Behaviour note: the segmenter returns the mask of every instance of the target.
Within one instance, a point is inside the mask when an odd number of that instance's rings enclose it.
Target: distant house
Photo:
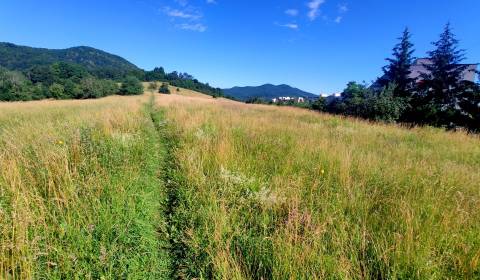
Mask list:
[[[434,63],[428,58],[419,58],[421,59],[416,59],[414,63],[411,67],[410,70],[411,72],[410,77],[418,82],[422,81],[422,74],[430,74],[430,72],[427,68],[426,66],[428,65],[432,65]],[[467,67],[466,68],[462,75],[462,80],[465,81],[475,82],[477,66],[477,64],[461,64]]]
[[[341,97],[342,93],[336,93],[328,94],[324,93],[324,94],[319,95],[324,98],[333,97],[337,97],[335,98]]]
[[[294,102],[299,103],[304,103],[306,99],[304,98],[306,97],[293,97],[285,96],[283,97],[273,98],[272,101],[274,103]]]
[[[325,99],[326,104],[330,104],[342,98],[342,93],[333,93],[331,94],[325,93],[321,94],[320,93],[320,97]]]

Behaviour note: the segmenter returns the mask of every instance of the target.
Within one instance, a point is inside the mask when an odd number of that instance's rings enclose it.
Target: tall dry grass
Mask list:
[[[132,97],[110,97],[98,100],[74,101],[45,101],[21,103],[0,103],[0,279],[116,279],[120,278],[139,279],[158,279],[169,275],[168,255],[159,237],[164,230],[161,204],[165,198],[158,176],[160,157],[158,153],[159,140],[145,108],[148,98],[144,96]]]
[[[171,95],[156,99],[158,106],[166,111],[166,119],[174,126],[179,144],[174,152],[177,160],[176,214],[172,222],[181,230],[177,232],[183,258],[179,267],[184,277],[227,279],[463,279],[480,278],[480,141],[478,137],[428,128],[404,129],[397,127],[320,114],[299,109],[248,105],[228,101]]]
[[[0,279],[157,279],[170,277],[216,279],[480,279],[480,139],[474,136],[428,128],[408,129],[319,114],[300,109],[243,104],[176,89],[172,95],[156,95],[156,111],[149,105],[149,96],[115,97],[84,101],[48,101],[0,104]]]

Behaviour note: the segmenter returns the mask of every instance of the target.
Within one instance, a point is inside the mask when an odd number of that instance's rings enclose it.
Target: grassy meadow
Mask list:
[[[462,133],[449,133],[433,128],[407,129],[317,113],[295,108],[243,104],[222,99],[215,99],[189,91],[172,89],[172,95],[116,97],[82,101],[46,101],[0,104],[0,279],[384,279],[480,279],[480,138]]]
[[[180,264],[177,269],[185,278],[250,279],[463,279],[480,278],[480,141],[477,137],[428,128],[407,129],[315,113],[300,109],[241,104],[229,101],[172,96],[157,99],[157,104],[166,111],[166,117],[174,128],[178,143],[174,153],[177,161],[176,184],[178,204],[172,221],[179,230]]]
[[[134,97],[110,97],[99,100],[73,101],[47,101],[0,104],[0,279],[166,279],[170,274],[170,266],[165,235],[166,220],[162,214],[166,198],[158,172],[162,163],[161,143],[149,116],[147,96]]]

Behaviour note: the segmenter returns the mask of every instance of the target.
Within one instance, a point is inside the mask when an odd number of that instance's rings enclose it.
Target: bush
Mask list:
[[[249,99],[245,102],[248,104],[268,104],[268,103],[265,99],[258,97],[253,97]]]
[[[365,84],[359,84],[355,82],[349,82],[346,89],[342,92],[342,98],[336,102],[333,103],[330,109],[332,113],[336,113],[346,115],[360,117],[365,117],[368,115],[366,107],[366,101],[371,92]]]
[[[64,99],[65,97],[65,88],[63,85],[56,83],[55,83],[50,86],[48,91],[49,91],[50,96],[56,99]]]
[[[314,101],[311,105],[311,109],[318,111],[326,111],[327,106],[326,102],[326,98],[322,97],[319,97],[318,99]]]
[[[26,78],[22,73],[13,71],[9,71],[4,69],[0,69],[0,100],[7,101],[23,101],[32,100],[32,85],[30,81],[26,79]]]
[[[120,94],[123,95],[134,95],[141,94],[144,92],[144,88],[142,84],[138,78],[134,76],[128,76],[122,83],[122,85],[120,89]]]
[[[407,107],[407,103],[403,98],[395,96],[395,85],[391,84],[379,91],[355,82],[351,82],[344,91],[340,100],[334,102],[328,106],[327,110],[332,113],[341,114],[369,119],[377,121],[392,122],[398,121]]]
[[[171,93],[169,87],[167,83],[162,83],[162,84],[158,92],[164,94],[169,94]]]
[[[152,92],[152,93],[155,92],[158,88],[158,84],[155,80],[154,82],[150,82],[148,86],[148,90]]]
[[[473,85],[468,86],[464,89],[459,105],[463,112],[464,120],[464,125],[471,131],[480,132],[480,85]]]
[[[79,95],[76,96],[76,98],[86,99],[89,98],[98,98],[103,97],[114,94],[118,91],[118,87],[116,83],[112,81],[108,80],[99,80],[92,77],[84,79],[80,82]]]
[[[366,114],[364,117],[377,121],[392,122],[398,121],[405,109],[407,105],[403,98],[397,97],[395,95],[395,85],[390,84],[381,91],[377,93],[373,92],[369,94],[365,104]]]

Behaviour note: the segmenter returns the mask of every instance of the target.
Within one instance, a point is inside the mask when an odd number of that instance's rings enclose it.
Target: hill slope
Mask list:
[[[16,70],[20,71],[28,69],[34,66],[50,65],[56,62],[65,62],[77,64],[83,66],[89,71],[102,77],[109,78],[116,78],[130,72],[140,71],[140,69],[132,63],[121,57],[94,48],[83,46],[64,49],[54,49],[36,48],[16,45],[11,43],[0,43],[0,66],[4,67],[10,70]]]
[[[235,87],[228,89],[224,89],[224,93],[229,96],[231,96],[243,101],[253,98],[261,98],[267,100],[283,96],[296,97],[302,97],[310,99],[318,98],[318,96],[308,92],[303,91],[297,88],[292,87],[288,85],[280,85],[264,84],[266,85],[258,86]]]
[[[116,96],[94,100],[42,101],[0,104],[0,192],[0,279],[185,279],[309,279],[391,279],[404,278],[427,279],[477,279],[479,274],[478,255],[480,248],[480,194],[477,189],[480,178],[480,138],[461,132],[456,133],[430,128],[406,129],[391,125],[379,124],[289,107],[244,104],[221,98],[211,98],[196,92],[171,87],[172,94],[145,94],[141,96]]]

